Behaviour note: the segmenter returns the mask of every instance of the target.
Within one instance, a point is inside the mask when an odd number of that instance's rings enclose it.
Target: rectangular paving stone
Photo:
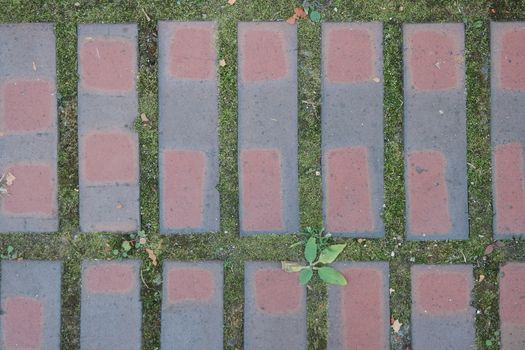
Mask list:
[[[300,349],[305,350],[307,346],[306,303],[306,288],[298,283],[298,273],[288,273],[283,271],[278,262],[245,262],[245,283],[244,287],[245,293],[244,318],[244,349],[268,350],[283,349],[291,350]]]
[[[161,349],[223,349],[223,262],[176,262],[170,261],[163,263],[163,287],[161,333]]]
[[[468,211],[466,155],[466,112],[465,89],[464,36],[464,25],[459,23],[403,24],[404,72],[404,126],[407,239],[412,240],[459,240],[468,239]]]
[[[82,262],[81,279],[82,279],[81,298],[80,345],[81,350],[118,349],[140,350],[142,346],[141,328],[142,320],[142,311],[140,297],[140,260],[108,261],[87,260]]]
[[[501,335],[501,350],[520,350],[525,349],[525,263],[511,262],[500,267],[499,292],[499,308]]]
[[[78,72],[79,76],[78,91],[79,182],[80,227],[82,232],[104,231],[109,232],[129,232],[138,230],[140,226],[139,195],[139,160],[138,137],[134,129],[134,121],[138,113],[138,102],[136,86],[137,68],[137,26],[133,24],[87,24],[78,26]]]
[[[218,181],[218,95],[215,38],[217,30],[215,22],[176,22],[160,21],[159,26],[159,154],[160,180],[160,233],[183,233],[219,231],[219,193],[216,188]]]
[[[0,232],[53,232],[58,230],[57,173],[57,124],[55,36],[53,24],[43,23],[31,24],[0,24],[0,176],[10,174],[16,178],[7,189],[9,194],[0,197]]]
[[[322,148],[323,178],[323,211],[325,226],[328,232],[338,236],[359,237],[384,237],[384,228],[381,216],[384,201],[383,184],[383,71],[382,48],[382,24],[378,22],[371,23],[324,23],[322,27]]]
[[[372,350],[382,349],[386,350],[390,348],[389,338],[390,334],[389,327],[390,323],[389,298],[389,270],[387,262],[341,262],[333,265],[336,269],[343,273],[349,283],[345,287],[328,285],[328,349],[333,350],[353,349]]]
[[[471,265],[415,265],[411,267],[412,289],[412,314],[411,318],[412,336],[412,348],[417,349],[475,349],[475,310],[471,305],[471,294],[473,286],[473,270]]]
[[[266,233],[291,233],[299,230],[298,190],[297,135],[297,28],[286,23],[268,22],[238,23],[238,145],[239,149],[238,156],[240,201],[240,235],[250,235]]]
[[[495,213],[493,224],[494,238],[499,239],[509,239],[513,237],[525,237],[525,203],[524,160],[523,149],[525,142],[525,121],[522,116],[525,108],[525,22],[491,22],[491,134],[492,152],[493,206]]]
[[[61,285],[62,263],[57,261],[2,261],[1,266],[1,274],[0,289],[2,313],[0,315],[0,349],[6,350],[33,349],[60,349],[61,311]]]

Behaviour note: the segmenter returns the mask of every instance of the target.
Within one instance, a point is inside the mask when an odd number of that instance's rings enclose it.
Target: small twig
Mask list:
[[[147,289],[151,289],[147,284],[144,279],[143,275],[143,271],[141,268],[140,272],[140,276],[143,283]]]

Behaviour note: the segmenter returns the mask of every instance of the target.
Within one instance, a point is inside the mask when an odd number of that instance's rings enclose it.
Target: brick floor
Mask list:
[[[61,311],[61,279],[62,263],[47,261],[2,261],[1,266],[1,279],[0,284],[1,306],[0,326],[1,334],[0,348],[4,350],[31,349],[60,349]]]
[[[78,72],[79,76],[78,93],[79,178],[80,220],[80,227],[83,232],[101,231],[116,232],[126,232],[135,231],[140,227],[139,198],[139,170],[138,139],[133,124],[138,112],[136,84],[137,64],[137,25],[88,24],[78,26],[78,53],[79,57]]]
[[[499,308],[501,336],[501,350],[516,350],[525,349],[525,263],[512,262],[500,267],[499,294]]]
[[[140,280],[139,276],[140,260],[128,260],[120,262],[112,261],[93,261],[83,261],[81,274],[82,282],[81,297],[80,346],[82,350],[115,349],[133,349],[140,350],[142,342],[141,328],[142,322],[142,312],[140,297]]]
[[[464,24],[450,23],[442,24],[403,24],[404,70],[404,121],[405,167],[407,238],[413,240],[421,240],[468,239],[468,213],[467,190],[466,149],[465,71],[464,56]]]
[[[324,220],[327,231],[337,236],[364,237],[384,237],[384,230],[381,214],[383,206],[383,88],[382,31],[382,23],[324,23],[322,29],[322,71],[322,151],[324,207]]]
[[[341,262],[333,265],[344,274],[348,282],[347,286],[328,286],[328,348],[334,350],[341,349],[348,349],[377,350],[382,349],[386,350],[390,348],[389,335],[390,316],[389,301],[389,278],[388,263],[382,262],[365,263],[361,262]]]
[[[525,203],[524,162],[523,147],[525,143],[525,123],[523,119],[523,111],[525,107],[525,22],[513,22],[505,23],[491,22],[491,117],[491,124],[493,175],[493,205],[495,213],[493,224],[494,237],[498,239],[509,239],[514,236],[525,237]]]
[[[16,178],[8,190],[8,195],[0,197],[0,232],[53,232],[58,230],[57,177],[57,115],[56,92],[56,56],[54,26],[50,24],[38,24],[0,24],[0,175],[10,173]]]
[[[163,262],[163,290],[161,336],[161,347],[172,349],[220,349],[223,345],[223,262],[200,262],[196,263],[176,262]]]
[[[297,38],[296,27],[283,23],[251,23],[238,24],[238,65],[238,124],[239,128],[238,141],[238,153],[240,205],[240,227],[241,235],[248,235],[260,233],[291,233],[299,230],[297,140]]]
[[[471,305],[471,296],[473,285],[473,270],[471,265],[414,265],[411,270],[412,282],[412,315],[411,319],[412,335],[412,348],[417,349],[473,349],[475,333],[475,310]]]
[[[245,262],[245,277],[244,288],[245,292],[244,327],[244,349],[306,349],[307,342],[306,335],[306,288],[300,285],[296,273],[288,273],[281,270],[279,263],[265,262]]]
[[[219,194],[216,188],[218,180],[218,98],[216,52],[215,46],[216,24],[212,22],[160,22],[159,31],[159,100],[160,120],[159,124],[160,200],[161,233],[211,232],[219,230]]]

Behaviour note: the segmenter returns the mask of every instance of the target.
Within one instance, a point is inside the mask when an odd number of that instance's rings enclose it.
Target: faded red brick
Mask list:
[[[353,82],[368,81],[374,78],[374,62],[375,56],[372,38],[368,30],[364,29],[342,28],[329,30],[327,40],[326,67],[325,65],[327,79],[332,82]]]
[[[170,60],[169,64],[170,74],[179,79],[206,80],[213,79],[215,71],[215,60],[213,32],[211,28],[207,28],[202,26],[194,26],[190,25],[183,27],[176,27],[173,32],[173,38],[171,43],[169,56]]]
[[[246,81],[278,80],[286,76],[288,69],[288,64],[285,49],[285,41],[283,35],[278,30],[264,29],[247,29],[244,34],[241,42],[244,58],[241,62],[241,69],[242,79]]]
[[[205,303],[210,301],[214,295],[215,291],[215,280],[213,274],[208,270],[200,268],[180,268],[176,267],[169,270],[168,275],[167,287],[168,291],[168,302],[171,304],[182,302],[198,302]]]
[[[440,315],[451,313],[462,313],[467,311],[470,301],[471,288],[468,281],[468,276],[463,272],[451,271],[443,270],[439,271],[435,270],[425,270],[419,269],[414,272],[412,277],[415,281],[414,297],[418,312],[425,314]]]
[[[2,213],[14,216],[39,216],[48,217],[53,216],[56,210],[56,189],[54,177],[54,170],[50,164],[15,164],[8,168],[8,172],[16,178],[8,189],[8,195],[3,197],[0,201],[2,205]]]
[[[12,133],[43,131],[49,129],[54,123],[53,99],[55,98],[54,93],[54,87],[51,82],[42,80],[18,80],[7,82],[3,88],[3,106],[2,110],[3,120],[3,132]]]
[[[329,150],[326,155],[327,161],[327,170],[328,174],[326,179],[327,225],[327,230],[335,232],[372,231],[374,226],[371,204],[371,198],[368,167],[368,148],[359,146],[357,147],[340,148]]]
[[[283,223],[283,208],[280,152],[276,149],[246,149],[241,151],[240,159],[242,170],[242,223],[243,229],[251,231],[281,230],[284,228]]]
[[[344,349],[385,349],[384,339],[386,339],[384,332],[384,326],[388,321],[384,316],[385,301],[383,295],[386,287],[383,282],[383,277],[380,271],[370,268],[348,268],[341,271],[349,282],[344,288],[342,292],[341,311],[343,315],[342,321],[343,327],[342,331],[344,344]]]
[[[525,89],[525,28],[520,28],[515,30],[505,33],[501,41],[502,48],[500,60],[501,70],[500,75],[501,87],[505,89]]]
[[[83,156],[80,161],[83,162],[83,170],[84,180],[90,183],[99,185],[103,184],[124,183],[135,183],[138,178],[138,145],[130,133],[118,131],[110,132],[91,132],[83,138],[84,147]]]
[[[495,210],[496,218],[496,228],[498,233],[514,233],[525,232],[525,199],[524,176],[524,169],[522,149],[522,145],[518,143],[496,145],[494,153],[495,169],[495,197],[496,206]]]
[[[408,183],[409,219],[410,231],[414,234],[445,234],[449,232],[451,225],[448,203],[448,194],[445,174],[447,164],[446,159],[442,152],[438,151],[419,151],[408,154]]]
[[[457,87],[459,74],[459,64],[463,58],[458,55],[459,48],[452,33],[441,32],[429,30],[419,30],[412,33],[409,37],[409,69],[412,82],[411,82],[415,89],[424,91],[453,89]]]
[[[297,273],[289,273],[281,270],[277,268],[274,269],[261,269],[256,271],[255,276],[255,299],[257,308],[261,311],[271,314],[289,314],[299,311],[301,299],[305,289],[299,285]]]
[[[20,296],[8,297],[4,300],[3,311],[3,334],[5,350],[36,350],[42,348],[43,326],[43,304],[38,300],[30,297]]]
[[[518,324],[522,326],[522,330],[525,340],[525,263],[507,263],[500,269],[501,275],[499,287],[500,289],[500,316],[502,324]]]
[[[119,294],[128,293],[133,289],[135,278],[134,267],[131,265],[123,263],[118,263],[109,262],[100,264],[88,266],[85,272],[85,285],[88,292],[95,294]]]
[[[163,180],[163,198],[164,204],[163,211],[164,225],[170,228],[194,228],[201,227],[203,223],[203,210],[206,164],[206,156],[203,151],[183,150],[166,150],[163,154],[164,159]]]
[[[135,49],[131,42],[121,39],[85,38],[81,43],[79,62],[81,83],[86,89],[108,91],[132,91],[135,83],[135,66],[136,56]]]

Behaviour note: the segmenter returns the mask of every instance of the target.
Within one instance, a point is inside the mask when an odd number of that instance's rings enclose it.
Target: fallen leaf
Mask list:
[[[306,19],[308,16],[306,12],[303,7],[297,7],[294,9],[294,13],[298,18],[302,19]]]
[[[122,209],[124,207],[122,203],[118,202],[120,203],[117,203],[116,208],[118,209]]]
[[[372,80],[377,83],[381,82],[380,81],[380,78],[376,77],[375,76]]]
[[[482,282],[485,278],[485,275],[481,274],[479,277],[478,282]]]
[[[236,2],[236,0],[228,0],[228,4],[230,5],[234,5]]]
[[[298,18],[296,14],[294,14],[286,20],[287,23],[292,25],[295,24]]]
[[[494,244],[488,244],[490,245],[486,246],[484,253],[484,255],[489,255],[493,252],[494,248]]]
[[[401,329],[402,323],[399,322],[399,320],[394,320],[394,321],[391,326],[395,333],[399,333],[400,329]]]
[[[223,59],[222,58],[219,62],[219,66],[223,67],[226,66],[226,61]]]
[[[147,248],[145,249],[147,253],[149,258],[154,266],[157,266],[157,259],[156,255],[152,249]]]
[[[145,113],[141,113],[140,117],[142,122],[145,123],[149,122],[149,120],[146,115]]]
[[[16,179],[16,177],[12,174],[9,171],[6,175],[5,180],[7,186],[9,186],[13,185],[13,184]]]
[[[357,241],[359,242],[357,243],[362,243],[366,241],[366,239],[359,238]]]
[[[32,65],[32,67],[35,72],[37,69],[36,64],[33,60]]]

